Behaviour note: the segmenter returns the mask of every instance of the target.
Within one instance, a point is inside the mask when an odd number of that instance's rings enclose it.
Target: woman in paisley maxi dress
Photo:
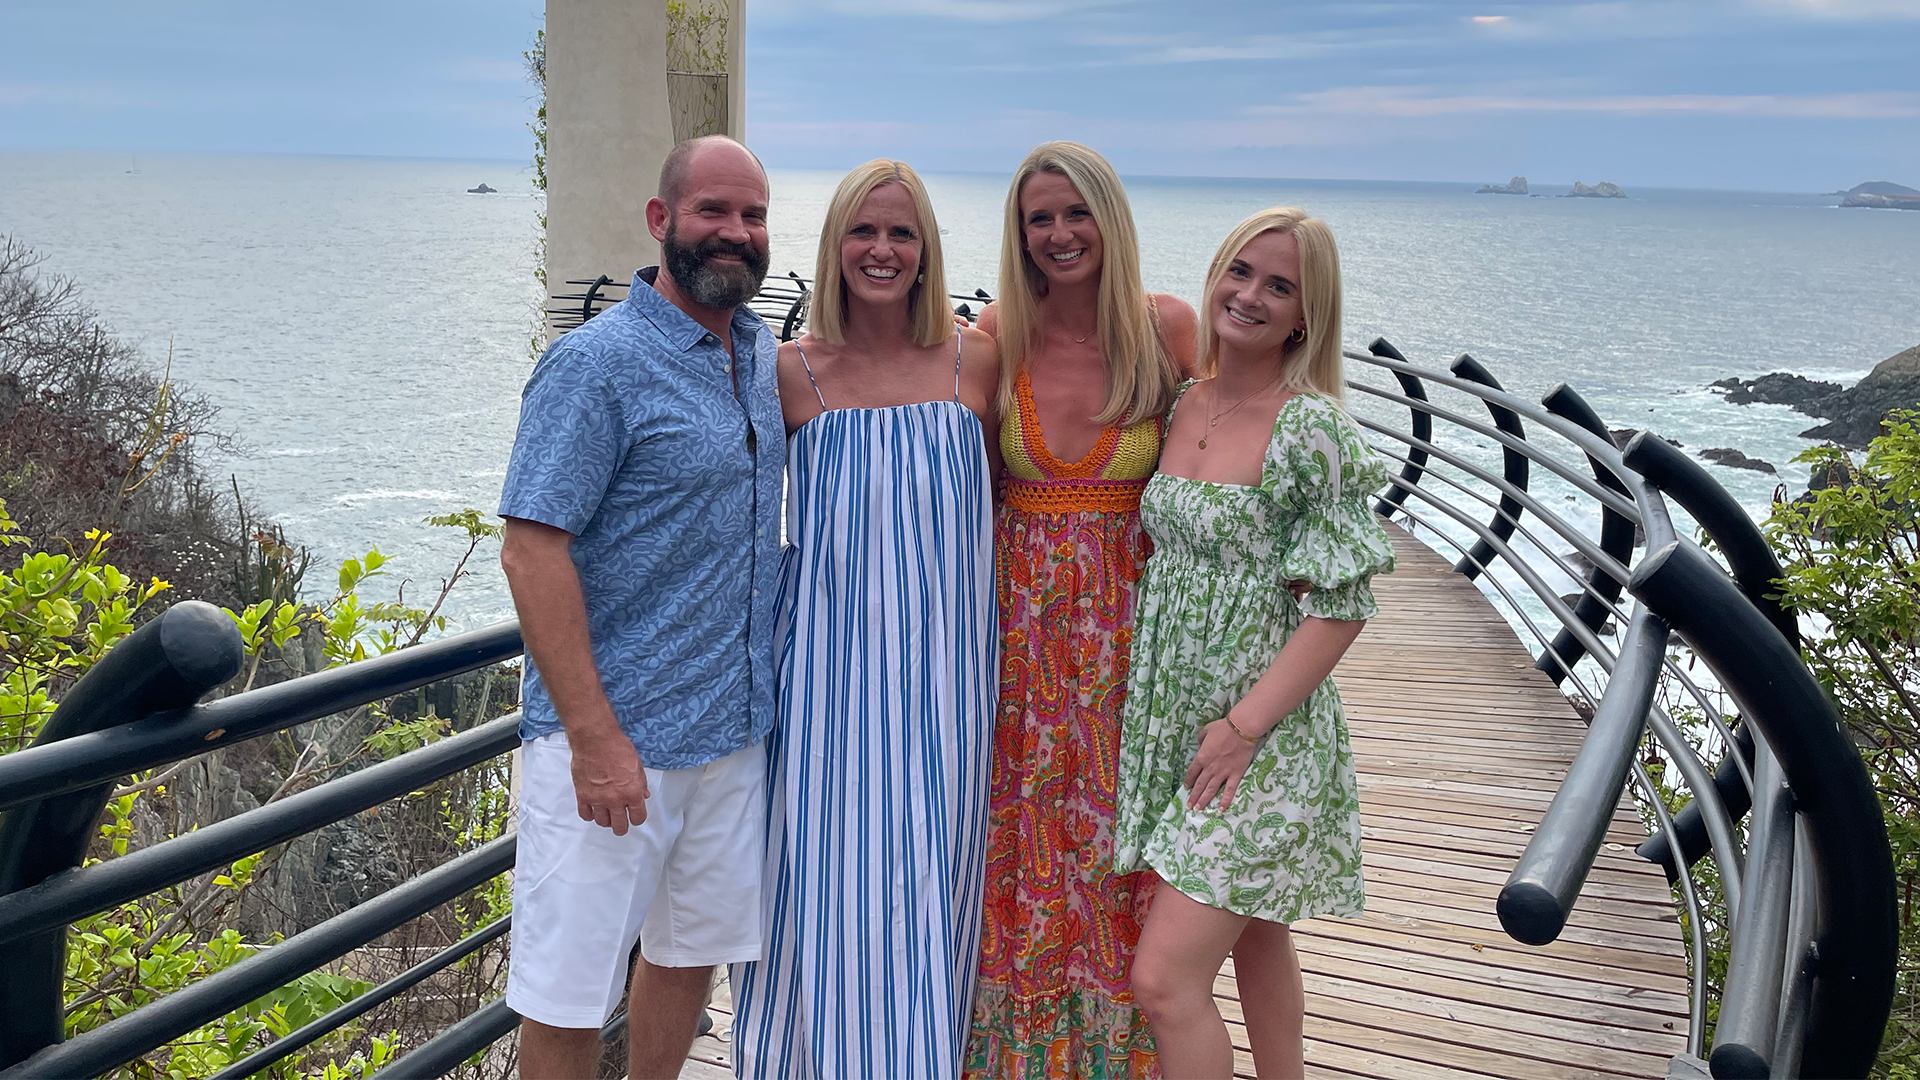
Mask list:
[[[1393,566],[1392,549],[1368,502],[1387,474],[1341,406],[1340,297],[1337,254],[1329,230],[1297,209],[1257,213],[1233,231],[1213,260],[1203,298],[1201,357],[1210,379],[1184,387],[1171,415],[1160,471],[1143,494],[1141,519],[1156,548],[1144,578],[1121,751],[1116,868],[1152,868],[1161,879],[1136,957],[1133,989],[1150,1017],[1167,1078],[1230,1076],[1234,1052],[1212,997],[1213,979],[1231,953],[1257,1072],[1264,1079],[1302,1076],[1304,996],[1288,923],[1317,916],[1357,917],[1364,907],[1357,788],[1333,667],[1376,610],[1368,581]],[[1308,586],[1297,600],[1287,586],[1295,578]]]
[[[998,359],[989,335],[955,325],[946,298],[938,229],[923,185],[905,164],[878,159],[855,170],[839,186],[822,229],[809,333],[780,348],[780,394],[789,434],[789,523],[780,608],[779,725],[770,741],[765,960],[733,967],[735,1069],[742,1078],[886,1077],[939,1080],[959,1074],[977,960],[997,646],[992,604],[992,509]]]
[[[1098,153],[1073,143],[1047,143],[1031,152],[1016,173],[1007,195],[998,301],[983,312],[981,327],[999,336],[1003,363],[1001,444],[1007,485],[995,532],[1002,659],[991,778],[991,822],[979,983],[965,1068],[968,1077],[1104,1078],[1155,1075],[1153,1044],[1130,991],[1131,959],[1151,875],[1114,873],[1111,863],[1119,720],[1126,687],[1135,592],[1149,549],[1138,516],[1139,494],[1159,457],[1161,420],[1179,371],[1191,366],[1196,320],[1184,301],[1142,290],[1133,222],[1118,177]]]

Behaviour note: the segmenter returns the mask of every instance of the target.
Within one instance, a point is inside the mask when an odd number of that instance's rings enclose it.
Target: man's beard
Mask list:
[[[769,259],[766,252],[754,249],[750,244],[728,242],[714,236],[694,246],[680,244],[674,222],[670,220],[663,248],[665,269],[674,281],[697,303],[713,308],[730,309],[741,306],[757,293],[768,271]],[[714,255],[731,255],[742,259],[742,265],[715,265],[708,260]]]

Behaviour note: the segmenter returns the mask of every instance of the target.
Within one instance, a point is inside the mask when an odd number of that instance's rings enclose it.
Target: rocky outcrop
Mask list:
[[[1616,198],[1626,198],[1624,191],[1617,185],[1611,182],[1603,181],[1591,187],[1577,180],[1565,197]]]
[[[1618,448],[1624,450],[1627,444],[1632,438],[1640,433],[1640,429],[1626,428],[1609,429],[1610,438]],[[1667,438],[1664,440],[1676,448],[1684,448],[1684,444],[1675,439]]]
[[[1764,460],[1749,457],[1739,450],[1731,448],[1709,448],[1699,452],[1702,458],[1712,463],[1734,468],[1747,469],[1777,475],[1777,468]]]
[[[1523,195],[1529,194],[1527,178],[1523,176],[1515,176],[1505,185],[1490,184],[1484,185],[1477,189],[1476,194],[1500,194]]]
[[[467,193],[476,193],[480,194],[497,193],[497,189],[492,188],[484,182],[473,188],[467,189]]]
[[[1711,385],[1723,391],[1728,401],[1740,404],[1759,402],[1786,404],[1800,412],[1829,421],[1800,433],[1805,437],[1830,441],[1850,449],[1864,449],[1881,431],[1882,422],[1889,411],[1897,409],[1920,409],[1920,346],[1912,347],[1882,361],[1860,382],[1849,388],[1778,372],[1752,380],[1724,379]]]
[[[1830,440],[1845,447],[1862,449],[1881,433],[1882,422],[1889,411],[1896,409],[1920,409],[1920,346],[1915,346],[1882,361],[1861,381],[1843,393],[1841,400],[1831,407],[1830,422],[1803,432],[1806,437]]]
[[[1920,194],[1909,195],[1863,193],[1847,195],[1839,205],[1842,207],[1920,210]]]
[[[1848,190],[1831,193],[1843,196],[1866,194],[1920,196],[1920,190],[1887,181],[1872,181],[1859,184]]]
[[[1828,418],[1836,414],[1828,410],[1845,390],[1840,384],[1810,379],[1789,373],[1772,373],[1749,380],[1729,378],[1712,383],[1711,388],[1723,391],[1726,401],[1737,404],[1766,403],[1787,405],[1807,415]]]

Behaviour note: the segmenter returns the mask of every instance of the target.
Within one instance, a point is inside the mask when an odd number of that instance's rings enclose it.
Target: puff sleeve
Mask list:
[[[1387,480],[1385,465],[1367,446],[1357,424],[1332,401],[1307,393],[1281,410],[1263,467],[1262,485],[1287,513],[1288,532],[1282,539],[1281,575],[1284,580],[1305,579],[1312,587],[1299,605],[1304,616],[1343,620],[1367,620],[1379,613],[1369,582],[1374,575],[1392,571],[1395,557],[1385,529],[1369,507],[1371,497]]]

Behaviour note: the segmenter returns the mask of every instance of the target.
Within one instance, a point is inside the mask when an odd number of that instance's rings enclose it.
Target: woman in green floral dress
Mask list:
[[[1158,473],[1145,489],[1140,516],[1156,547],[1141,587],[1132,672],[1122,728],[1116,869],[1151,868],[1161,876],[1132,971],[1135,996],[1150,1018],[1168,1080],[1232,1075],[1232,1047],[1212,998],[1213,978],[1232,954],[1257,1071],[1265,1078],[1301,1076],[1304,1003],[1298,962],[1286,924],[1319,915],[1357,917],[1364,907],[1356,782],[1343,714],[1330,671],[1376,609],[1368,580],[1393,566],[1392,548],[1368,504],[1386,473],[1341,405],[1340,290],[1336,248],[1325,224],[1289,207],[1256,213],[1231,234],[1211,263],[1201,316],[1201,367],[1211,378],[1185,386],[1172,414]],[[1296,600],[1287,583],[1305,583]]]

